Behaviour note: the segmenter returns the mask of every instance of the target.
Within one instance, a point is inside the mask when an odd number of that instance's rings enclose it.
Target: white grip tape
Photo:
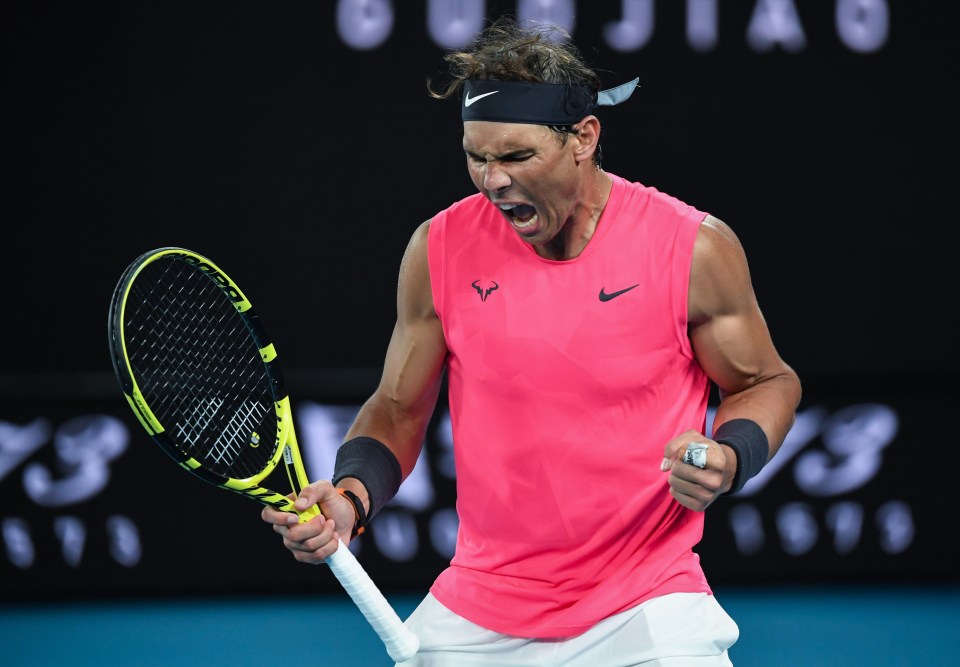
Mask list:
[[[412,658],[419,648],[419,640],[403,623],[395,611],[346,545],[340,541],[337,551],[325,560],[340,583],[382,640],[390,657],[398,663]]]

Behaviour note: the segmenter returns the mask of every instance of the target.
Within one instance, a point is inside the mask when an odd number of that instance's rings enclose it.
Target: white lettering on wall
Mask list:
[[[0,483],[13,470],[32,454],[48,442],[52,429],[50,422],[42,418],[38,418],[25,425],[20,425],[0,420]]]
[[[41,463],[33,463],[26,468],[23,475],[24,488],[28,496],[38,505],[52,507],[74,504],[94,496],[104,488],[110,479],[110,463],[125,451],[128,439],[127,429],[119,419],[106,415],[92,415],[73,418],[59,427],[54,434],[54,448],[57,454],[56,471]]]
[[[728,516],[728,520],[739,554],[750,555],[759,552],[765,542],[765,534],[761,512],[752,504],[742,503],[733,507]]]
[[[813,512],[808,504],[799,502],[786,504],[777,512],[776,521],[781,547],[786,554],[796,556],[802,555],[808,552],[815,546],[819,532],[817,523],[813,517]]]
[[[526,22],[548,26],[557,26],[572,35],[575,29],[575,4],[573,0],[518,0],[517,7],[518,19],[522,22]],[[548,32],[547,37],[554,39],[561,37],[554,32]]]
[[[801,490],[812,496],[836,496],[862,487],[875,477],[883,462],[883,450],[890,445],[898,432],[899,422],[897,415],[889,406],[878,404],[860,404],[845,408],[831,416],[822,423],[820,436],[826,450],[811,450],[798,457],[794,470],[794,477]]]
[[[653,33],[654,27],[654,11],[653,0],[622,0],[620,20],[606,24],[603,29],[603,35],[606,42],[613,50],[620,52],[630,52],[638,50],[648,43]]]
[[[903,552],[912,544],[915,533],[915,525],[910,506],[902,501],[889,501],[877,509],[876,518],[876,524],[881,533],[880,546],[886,553],[895,554]]]
[[[463,48],[483,29],[486,8],[484,0],[429,0],[428,7],[427,27],[429,36],[436,45],[446,49]]]
[[[73,568],[79,566],[83,555],[86,538],[86,529],[83,523],[79,518],[71,516],[61,516],[54,519],[54,532],[61,545],[61,554],[63,562]]]
[[[890,448],[900,435],[900,418],[890,405],[863,402],[832,411],[817,404],[800,411],[784,443],[772,461],[738,493],[725,502],[732,503],[727,518],[738,554],[753,556],[774,543],[787,555],[802,556],[823,541],[838,555],[850,554],[870,540],[886,554],[896,555],[908,550],[916,540],[915,508],[903,500],[885,499],[878,503],[848,496],[876,480]],[[109,415],[84,415],[71,419],[55,430],[45,418],[20,425],[0,422],[0,482],[23,464],[22,480],[28,498],[43,508],[79,505],[101,492],[113,461],[128,448],[129,433],[124,423]],[[350,544],[356,553],[366,544],[394,562],[407,562],[428,551],[446,558],[452,557],[459,525],[454,503],[439,500],[437,492],[455,478],[454,448],[449,410],[441,412],[427,437],[433,447],[423,447],[417,464],[394,499],[378,514],[374,530]],[[72,513],[51,517],[55,543],[20,515],[2,518],[2,539],[7,561],[20,570],[36,566],[37,554],[57,550],[60,560],[71,569],[81,565],[88,543],[99,544],[105,537],[112,560],[125,567],[134,567],[142,560],[142,544],[137,523],[121,515],[107,517],[104,530]],[[303,400],[296,414],[310,479],[329,478],[336,452],[360,405],[326,405]],[[797,491],[810,502],[791,502],[772,508],[751,503],[751,498],[781,477],[792,475]],[[51,463],[27,462],[27,457],[52,441],[56,457]],[[707,414],[707,433],[711,433],[716,410],[712,407]],[[828,504],[814,503],[813,499],[827,499]]]
[[[138,529],[136,523],[128,517],[121,515],[111,515],[106,522],[106,530],[109,541],[109,552],[116,562],[126,567],[133,567],[139,563],[142,555],[142,549]]]
[[[27,569],[33,565],[35,558],[35,550],[29,524],[21,518],[17,517],[3,519],[2,528],[2,533],[7,557],[14,566],[20,569]]]
[[[719,36],[719,23],[718,0],[687,0],[686,31],[688,44],[695,50],[699,52],[707,52],[716,46]]]
[[[798,52],[806,47],[806,39],[802,25],[793,0],[758,0],[753,12],[747,32],[747,43],[754,50],[761,53],[769,51],[778,46],[789,52]]]
[[[391,0],[339,0],[336,11],[337,29],[342,40],[352,48],[363,51],[375,49],[384,43],[392,32],[395,17]]]
[[[396,562],[406,562],[412,560],[418,553],[420,546],[416,524],[414,518],[406,512],[398,511],[386,511],[376,517],[376,530],[372,531],[372,536],[378,550],[387,557]]]
[[[839,554],[850,553],[860,542],[863,524],[863,507],[859,503],[848,501],[835,504],[828,509],[825,518],[827,527],[833,534],[834,551]]]
[[[885,46],[889,33],[889,8],[886,0],[837,0],[835,16],[837,33],[844,44],[852,51],[863,53],[875,52]]]
[[[797,54],[807,48],[807,34],[794,0],[755,0],[746,33],[746,46],[758,53],[765,53],[778,49]],[[852,52],[871,53],[882,49],[888,41],[890,29],[889,0],[834,0],[835,30],[841,43]],[[381,47],[392,34],[396,20],[393,0],[338,0],[336,8],[336,25],[341,41],[353,50],[368,51]],[[429,39],[441,49],[464,49],[483,28],[488,18],[486,0],[426,0],[427,17],[426,28]],[[655,0],[620,0],[619,17],[613,15],[602,27],[602,39],[607,47],[621,53],[633,52],[648,46],[655,29]],[[720,12],[722,8],[719,0],[685,0],[685,38],[691,49],[701,52],[713,51],[720,38]],[[576,0],[516,0],[516,15],[521,22],[557,26],[573,36],[576,27],[577,5]],[[591,5],[590,11],[599,11]]]

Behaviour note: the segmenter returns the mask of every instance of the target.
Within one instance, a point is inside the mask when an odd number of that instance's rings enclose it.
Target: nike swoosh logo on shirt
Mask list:
[[[464,106],[468,107],[477,101],[483,98],[500,92],[498,89],[497,91],[493,91],[482,94],[476,96],[471,98],[469,93],[466,94],[464,101]]]
[[[609,294],[605,293],[604,288],[601,288],[599,295],[599,300],[602,302],[606,302],[611,300],[639,286],[639,284],[635,284],[635,285]]]

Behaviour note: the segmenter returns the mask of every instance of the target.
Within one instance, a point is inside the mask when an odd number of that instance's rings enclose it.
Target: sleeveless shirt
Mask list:
[[[579,634],[605,618],[651,598],[671,592],[711,592],[693,548],[702,538],[704,514],[684,508],[669,495],[668,474],[659,468],[667,441],[690,428],[704,432],[710,382],[695,359],[687,332],[687,298],[694,241],[704,213],[658,190],[611,175],[614,185],[593,236],[579,257],[563,261],[544,259],[511,228],[497,208],[479,193],[457,202],[434,217],[428,234],[428,261],[434,302],[448,347],[448,398],[453,434],[459,525],[455,555],[430,588],[434,596],[453,612],[488,629],[521,637],[560,638]]]

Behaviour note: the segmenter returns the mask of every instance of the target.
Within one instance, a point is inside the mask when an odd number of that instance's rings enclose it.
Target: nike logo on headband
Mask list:
[[[498,93],[500,91],[491,91],[471,98],[469,93],[465,94],[464,104],[465,108],[470,106],[477,101],[485,97]]]

